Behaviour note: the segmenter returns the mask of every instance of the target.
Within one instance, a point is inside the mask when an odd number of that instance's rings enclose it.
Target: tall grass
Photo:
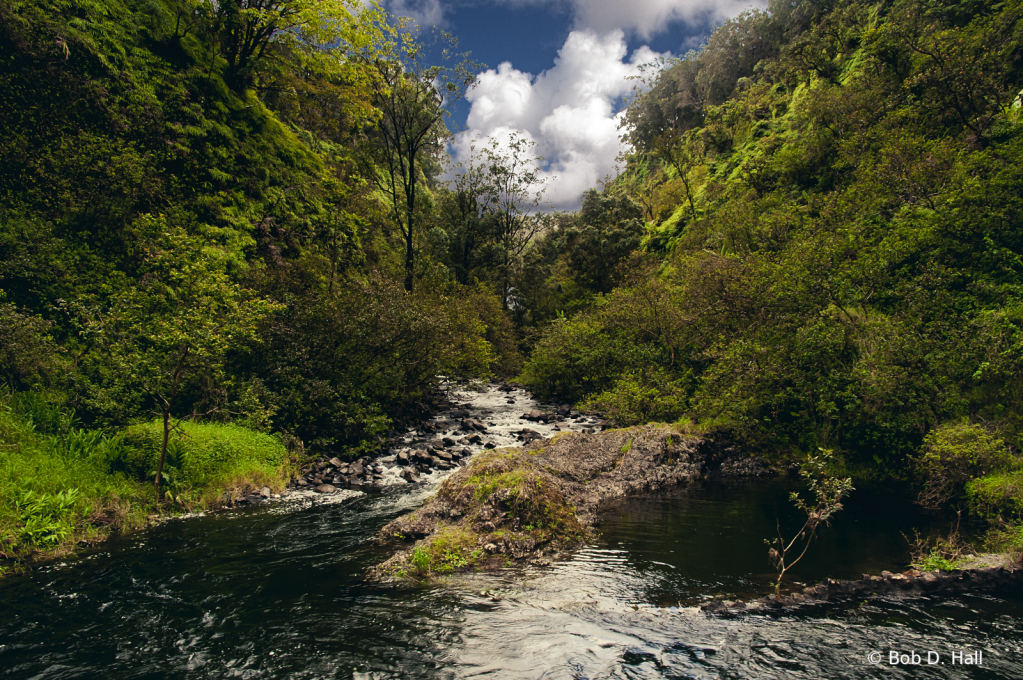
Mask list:
[[[286,449],[277,438],[233,424],[181,422],[175,426],[169,443],[163,483],[172,499],[187,509],[210,508],[245,489],[267,486],[278,491],[282,487],[290,472]],[[123,433],[121,447],[116,458],[111,462],[113,469],[121,471],[137,479],[153,480],[159,458],[163,435],[162,422],[156,420],[130,427]]]
[[[75,428],[73,415],[62,411],[40,395],[0,395],[0,560],[0,572],[38,557],[65,555],[80,541],[98,541],[113,529],[129,529],[143,525],[155,501],[142,485],[121,474],[111,474],[109,461],[119,447],[119,438]]]
[[[174,430],[168,456],[169,496],[158,504],[151,485],[162,438],[162,425],[157,421],[135,425],[118,434],[79,429],[73,413],[62,409],[41,393],[0,394],[0,574],[38,560],[66,555],[81,542],[95,543],[113,532],[141,528],[152,513],[216,508],[254,487],[282,488],[290,470],[285,447],[273,437],[229,424],[182,423]]]

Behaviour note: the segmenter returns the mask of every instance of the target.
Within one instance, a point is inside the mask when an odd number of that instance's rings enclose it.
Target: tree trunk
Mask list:
[[[161,452],[154,484],[157,500],[160,500],[160,482],[167,452],[168,446],[170,427],[170,411],[164,408],[163,415],[163,434]]]

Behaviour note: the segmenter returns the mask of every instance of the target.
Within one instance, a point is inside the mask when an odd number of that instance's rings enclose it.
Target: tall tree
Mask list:
[[[542,157],[531,156],[536,142],[513,133],[505,144],[495,139],[483,152],[492,188],[492,201],[496,215],[496,241],[500,248],[500,292],[503,308],[507,309],[511,288],[512,266],[532,239],[544,229],[549,220],[542,215],[532,213],[540,206],[546,189],[545,180],[538,171]]]
[[[426,64],[426,47],[416,40],[411,30],[402,30],[392,58],[377,58],[375,62],[379,77],[372,82],[376,92],[375,103],[381,115],[377,130],[383,174],[377,173],[379,187],[390,200],[395,221],[402,233],[405,251],[405,290],[412,293],[414,282],[417,236],[420,228],[421,188],[426,160],[443,151],[443,142],[448,134],[444,119],[472,85],[480,65],[469,61],[465,54],[455,66],[431,65]],[[443,62],[455,57],[450,50],[458,43],[445,33],[439,39],[448,45],[441,53]]]

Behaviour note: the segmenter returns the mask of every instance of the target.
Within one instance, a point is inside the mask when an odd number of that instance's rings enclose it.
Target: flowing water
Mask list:
[[[379,491],[347,492],[328,497],[300,494],[271,505],[174,521],[106,543],[100,551],[0,582],[0,677],[23,678],[462,678],[644,678],[1023,677],[1023,597],[1011,591],[961,595],[951,599],[871,600],[780,614],[708,615],[693,605],[710,596],[747,597],[765,593],[769,579],[763,540],[775,532],[775,517],[790,528],[797,520],[787,500],[790,481],[705,481],[683,489],[630,500],[611,511],[598,541],[549,568],[458,576],[444,583],[410,587],[379,586],[363,581],[364,570],[387,556],[372,538],[387,521],[418,506],[435,487],[393,485]],[[946,521],[921,514],[899,494],[882,488],[859,488],[792,578],[809,582],[828,576],[847,578],[906,566],[906,543],[899,532]],[[503,396],[492,391],[472,397],[499,437],[512,437],[515,417],[529,405],[520,393],[510,405]],[[981,666],[951,665],[955,651],[983,651]],[[922,666],[889,666],[891,651],[920,654]],[[926,651],[937,651],[942,663],[926,666]],[[880,665],[867,660],[872,651],[883,655]]]

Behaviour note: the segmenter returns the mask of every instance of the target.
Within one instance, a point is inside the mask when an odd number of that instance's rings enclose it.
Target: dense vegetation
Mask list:
[[[582,313],[550,323],[538,340],[521,377],[541,395],[581,400],[625,423],[682,419],[697,431],[719,431],[783,459],[820,448],[836,449],[856,476],[914,478],[923,484],[922,501],[966,504],[994,518],[1018,520],[1023,407],[1020,315],[1023,241],[1023,5],[1018,2],[839,2],[772,3],[769,12],[749,12],[723,25],[704,47],[656,74],[627,110],[627,131],[634,148],[626,170],[606,191],[641,206],[646,223],[643,251],[618,272],[622,285],[593,299]]]
[[[0,3],[0,330],[4,464],[0,469],[0,558],[19,558],[58,548],[102,525],[135,526],[158,502],[142,483],[158,482],[178,508],[211,507],[223,501],[223,491],[280,485],[307,452],[352,455],[374,448],[396,421],[415,416],[440,375],[467,378],[514,372],[520,363],[510,323],[493,288],[453,277],[432,253],[425,227],[436,222],[445,107],[467,85],[465,65],[418,68],[420,47],[377,9],[345,0],[211,3],[200,0],[50,0]],[[427,133],[413,155],[393,141],[412,130]],[[69,422],[56,429],[39,421],[40,408]],[[97,519],[115,506],[124,522]],[[432,85],[450,79],[443,99]],[[26,528],[49,521],[49,531]]]
[[[63,548],[103,526],[137,525],[158,503],[146,484],[161,480],[177,507],[212,507],[233,487],[280,484],[305,452],[353,455],[374,449],[396,423],[415,416],[439,378],[516,377],[542,397],[580,402],[621,422],[674,421],[689,431],[718,432],[781,459],[827,447],[861,476],[923,475],[927,498],[967,499],[978,512],[1012,520],[1020,511],[1018,448],[1023,437],[1023,228],[1023,3],[1015,1],[777,2],[724,23],[703,48],[652,73],[625,113],[631,152],[621,176],[585,194],[576,214],[545,213],[528,143],[486,146],[445,185],[445,111],[472,85],[473,62],[426,64],[424,47],[375,7],[352,1],[10,0],[0,6],[0,352],[5,391],[0,397],[0,557],[14,559]]]

